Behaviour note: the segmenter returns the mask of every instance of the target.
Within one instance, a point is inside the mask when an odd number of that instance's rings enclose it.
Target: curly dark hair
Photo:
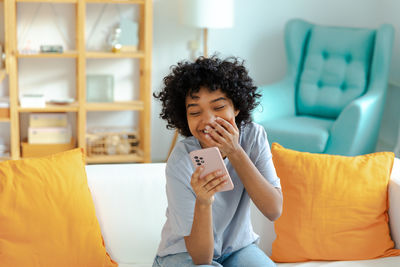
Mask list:
[[[253,80],[249,77],[247,69],[244,67],[243,62],[234,57],[230,57],[223,60],[214,55],[210,58],[200,57],[194,62],[182,61],[176,65],[171,67],[171,73],[163,79],[163,88],[158,94],[154,93],[153,96],[162,102],[162,110],[160,114],[161,118],[167,121],[167,129],[178,129],[181,135],[188,137],[192,135],[187,122],[185,101],[187,95],[198,92],[202,86],[212,91],[220,89],[227,97],[231,99],[235,109],[240,111],[234,120],[238,126],[251,122],[251,112],[258,104],[257,100],[261,95],[256,92],[257,87],[253,84]]]

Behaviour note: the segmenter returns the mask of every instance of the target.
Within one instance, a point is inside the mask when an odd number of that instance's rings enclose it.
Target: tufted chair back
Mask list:
[[[364,94],[367,88],[368,79],[375,40],[375,30],[318,26],[314,26],[309,30],[305,47],[303,62],[303,68],[300,72],[299,83],[297,87],[296,103],[298,115],[308,115],[336,119],[341,112],[350,102]]]
[[[270,143],[277,142],[287,148],[314,153],[322,153],[352,156],[374,152],[379,132],[386,97],[386,93],[394,36],[394,27],[388,24],[384,24],[375,29],[342,27],[318,25],[299,19],[292,19],[286,23],[284,33],[287,61],[287,72],[285,77],[277,83],[259,86],[259,91],[262,96],[260,100],[260,108],[252,113],[254,121],[260,124],[266,129]]]

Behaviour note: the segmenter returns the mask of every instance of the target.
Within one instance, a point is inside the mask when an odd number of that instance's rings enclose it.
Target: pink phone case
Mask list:
[[[227,170],[225,164],[217,147],[210,147],[212,148],[207,148],[193,151],[189,153],[192,161],[195,167],[196,168],[201,165],[205,167],[201,177],[202,178],[208,174],[217,170],[221,170],[225,174],[228,176],[228,183],[220,190],[217,192],[233,190],[234,186]]]

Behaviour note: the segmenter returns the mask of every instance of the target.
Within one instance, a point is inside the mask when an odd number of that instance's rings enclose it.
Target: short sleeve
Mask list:
[[[193,172],[193,168],[188,154],[177,147],[171,155],[168,161],[166,169],[166,190],[168,202],[168,209],[167,214],[172,232],[178,236],[187,236],[190,234],[193,221],[194,209],[196,197],[190,183],[191,176]]]
[[[277,176],[275,168],[273,163],[272,156],[269,143],[267,138],[267,134],[262,126],[256,124],[255,131],[255,139],[251,152],[252,156],[254,159],[254,163],[257,168],[260,172],[267,180],[271,185],[277,188],[281,188],[280,181],[279,177]]]

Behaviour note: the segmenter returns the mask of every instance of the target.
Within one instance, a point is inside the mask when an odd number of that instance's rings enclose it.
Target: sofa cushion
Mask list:
[[[2,266],[58,266],[116,266],[106,252],[99,225],[96,216],[92,198],[87,183],[84,155],[80,149],[73,150],[41,158],[1,162],[0,167],[0,262]]]
[[[141,267],[148,266],[152,266],[161,238],[161,231],[166,219],[165,213],[167,206],[167,201],[165,189],[166,182],[165,175],[165,163],[153,163],[151,164],[118,164],[90,165],[86,167],[88,178],[88,183],[92,193],[97,214],[107,248],[112,258],[122,266],[136,266]]]
[[[281,118],[269,121],[264,125],[268,134],[268,140],[279,143],[286,144],[286,147],[300,151],[304,151],[316,153],[320,153],[324,152],[329,136],[330,129],[334,122],[333,120],[306,116],[291,116],[289,117]]]
[[[354,260],[371,259],[386,256],[400,255],[400,250],[393,249],[394,245],[389,233],[388,216],[388,187],[394,156],[392,152],[382,152],[353,157],[322,154],[314,154],[286,149],[275,142],[272,146],[273,161],[281,181],[284,201],[282,215],[275,223],[275,229],[277,237],[272,246],[272,260],[279,262],[298,262],[312,260]]]
[[[389,183],[389,218],[390,218],[389,222],[391,233],[392,238],[396,245],[395,248],[400,249],[400,158],[395,158],[391,176],[391,179]]]

